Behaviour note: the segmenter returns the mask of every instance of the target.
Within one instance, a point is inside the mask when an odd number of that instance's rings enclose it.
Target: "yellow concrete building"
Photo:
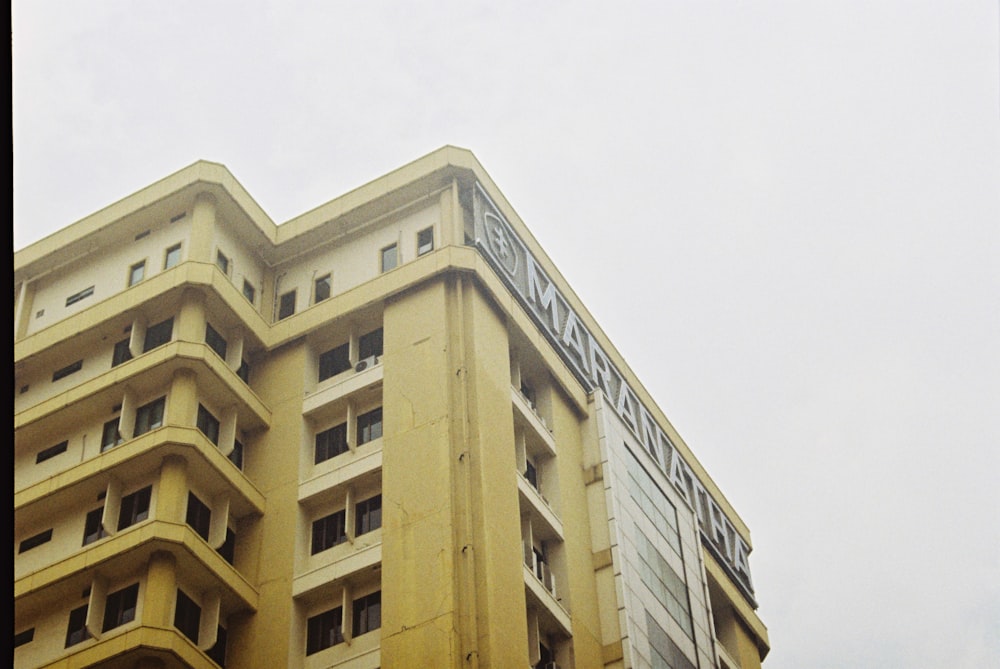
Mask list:
[[[447,146],[284,224],[276,225],[222,165],[198,162],[15,253],[14,667],[21,667],[446,668],[759,668],[770,643],[756,608],[748,561],[750,532],[471,153]]]

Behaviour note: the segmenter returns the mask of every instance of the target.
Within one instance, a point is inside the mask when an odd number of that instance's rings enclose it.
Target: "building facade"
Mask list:
[[[470,152],[447,146],[278,227],[223,166],[200,161],[16,253],[14,284],[14,540],[14,667],[458,668],[758,668],[769,647],[749,574],[750,532]]]

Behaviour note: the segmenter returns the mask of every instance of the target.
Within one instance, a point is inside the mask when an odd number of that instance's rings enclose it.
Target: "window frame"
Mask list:
[[[101,451],[102,453],[123,443],[124,439],[121,434],[120,429],[120,422],[121,416],[119,415],[104,423],[102,430]],[[113,436],[113,440],[108,438]]]
[[[293,289],[284,293],[279,296],[278,305],[278,311],[277,320],[279,321],[292,316],[296,313],[297,289]],[[286,299],[290,297],[290,311],[286,312]]]
[[[314,616],[308,617],[307,624],[306,655],[311,655],[335,646],[345,641],[343,633],[343,606],[337,606]]]
[[[49,528],[21,541],[18,546],[18,554],[22,554],[51,541],[53,533],[53,528]]]
[[[164,258],[164,262],[163,269],[166,270],[170,269],[180,264],[182,251],[182,243],[177,243],[165,249]]]
[[[90,603],[77,607],[70,611],[65,640],[65,649],[92,638],[86,626],[86,621],[89,605]]]
[[[147,486],[128,495],[122,497],[117,526],[117,531],[122,531],[148,519],[151,505],[151,496],[152,486]],[[128,510],[127,514],[124,512]]]
[[[356,419],[357,423],[357,445],[359,446],[381,438],[383,434],[383,423],[382,406],[362,414],[358,415]],[[375,425],[379,426],[377,430],[378,434],[374,435],[375,430],[373,429]],[[377,414],[377,422],[374,415]]]
[[[360,536],[381,528],[382,516],[382,495],[379,493],[357,503],[355,507],[355,537]]]
[[[347,532],[346,508],[314,520],[311,524],[311,534],[310,555],[316,555],[348,541]]]
[[[209,441],[218,446],[221,429],[221,423],[217,417],[208,409],[203,404],[199,403],[196,422],[196,426],[205,436]]]
[[[68,307],[94,295],[95,286],[92,285],[67,297],[65,301],[65,306]]]
[[[143,281],[145,277],[146,260],[144,259],[131,265],[129,269],[127,283],[127,287],[132,287]],[[138,270],[138,277],[135,275]]]
[[[243,288],[242,293],[245,298],[253,305],[255,304],[256,294],[256,287],[248,280],[244,279],[243,284]]]
[[[347,423],[343,422],[316,433],[314,441],[314,464],[319,464],[349,451],[347,428]],[[342,438],[334,441],[334,437],[338,436],[342,430]]]
[[[217,249],[215,264],[226,276],[230,275],[231,262],[229,257],[219,249]]]
[[[380,251],[379,259],[380,261],[380,272],[384,273],[392,270],[399,266],[400,262],[398,245],[398,241],[384,247]],[[387,259],[391,262],[391,266],[388,266]],[[391,251],[391,257],[387,255]]]
[[[68,440],[64,440],[56,444],[40,451],[36,455],[36,459],[35,463],[39,464],[57,456],[67,451],[68,447]]]
[[[185,516],[185,523],[192,528],[192,530],[206,541],[208,541],[211,525],[212,509],[191,491],[189,491]]]
[[[104,528],[102,523],[104,510],[104,505],[99,507],[88,512],[85,518],[84,534],[81,546],[86,546],[96,542],[108,535]]]
[[[417,257],[421,256],[434,250],[434,228],[431,226],[417,232],[416,242],[417,250]],[[428,243],[421,245],[421,237],[426,234],[428,234],[430,238]]]
[[[200,606],[179,587],[176,591],[175,610],[173,625],[180,632],[197,645],[200,634],[200,620],[202,611]]]
[[[313,303],[316,304],[330,298],[332,294],[332,273],[326,273],[326,274],[315,279],[313,285]],[[320,296],[321,292],[324,293],[322,297]],[[322,292],[321,290],[321,286],[323,286]]]
[[[164,425],[165,411],[165,401],[166,397],[162,396],[141,406],[136,409],[136,414],[133,433],[133,438],[138,437]]]
[[[228,351],[228,342],[210,323],[206,322],[205,342],[224,362],[226,359],[226,355]]]
[[[139,583],[138,582],[107,595],[105,602],[105,608],[102,626],[102,633],[112,630],[135,620],[135,616],[137,611]]]
[[[131,337],[126,337],[125,339],[121,340],[114,345],[111,366],[112,368],[131,360],[133,356],[130,349],[130,343]]]
[[[172,317],[148,327],[145,333],[143,345],[143,353],[151,351],[172,341],[173,329],[173,317]]]
[[[381,589],[354,600],[353,604],[352,629],[352,638],[381,628]]]
[[[318,381],[321,382],[352,369],[352,365],[350,359],[350,344],[347,342],[326,351],[320,354],[318,364],[319,368]]]
[[[52,378],[52,382],[55,382],[67,377],[81,370],[83,365],[83,359],[80,359],[53,372]]]
[[[381,358],[384,350],[384,327],[379,327],[358,337],[358,346],[359,360],[364,360],[371,357]]]

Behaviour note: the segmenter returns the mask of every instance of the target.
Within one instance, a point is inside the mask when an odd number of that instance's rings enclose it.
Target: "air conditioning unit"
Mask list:
[[[377,356],[371,356],[362,360],[361,360],[356,364],[355,369],[356,372],[360,372],[370,368],[377,364],[378,360]]]

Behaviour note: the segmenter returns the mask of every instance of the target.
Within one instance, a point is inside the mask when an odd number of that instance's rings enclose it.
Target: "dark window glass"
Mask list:
[[[318,303],[330,297],[332,280],[331,279],[331,275],[328,274],[315,280],[314,288],[314,302]]]
[[[132,359],[132,356],[129,345],[129,337],[115,344],[111,366],[114,367]]]
[[[217,629],[217,636],[216,643],[206,653],[208,657],[221,667],[225,667],[227,639],[227,633],[225,628],[219,626]]]
[[[360,445],[379,438],[382,436],[382,407],[376,409],[357,417],[357,426],[358,444]]]
[[[397,246],[394,244],[381,250],[381,271],[384,272],[391,270],[397,266],[398,261]]]
[[[145,335],[143,351],[147,352],[151,350],[167,343],[171,340],[172,334],[173,319],[171,318],[154,325],[148,328]]]
[[[381,593],[378,591],[354,601],[353,606],[353,636],[357,636],[379,628],[381,623]]]
[[[65,452],[68,447],[68,441],[62,441],[60,443],[40,451],[36,456],[36,464],[45,461]]]
[[[85,522],[85,528],[82,545],[84,546],[97,541],[106,536],[102,523],[103,511],[103,506],[93,510],[87,514]]]
[[[56,381],[66,377],[82,369],[83,360],[79,360],[65,367],[55,371],[53,374],[52,381]]]
[[[229,260],[227,256],[220,251],[217,251],[217,255],[216,262],[217,265],[223,273],[228,275],[229,271]]]
[[[199,404],[197,418],[197,426],[213,444],[218,444],[220,425],[219,420],[207,410],[203,405]]]
[[[235,534],[232,529],[227,527],[226,538],[222,546],[220,546],[217,550],[220,556],[230,564],[234,564],[235,550]]]
[[[178,588],[177,593],[174,622],[174,626],[192,641],[196,644],[198,643],[201,610],[199,606],[182,591]]]
[[[308,619],[307,630],[307,656],[343,642],[342,621],[342,607],[337,607]]]
[[[71,611],[66,636],[65,647],[70,647],[87,639],[91,638],[86,626],[86,620],[88,609],[86,604]]]
[[[133,286],[140,282],[144,277],[145,265],[145,261],[144,261],[131,265],[129,275],[129,286]]]
[[[21,542],[20,541],[18,553],[23,553],[34,548],[50,541],[52,536],[52,530],[51,528],[26,539]]]
[[[355,516],[356,524],[355,536],[357,536],[371,531],[381,527],[381,494],[357,503]]]
[[[348,451],[347,440],[347,424],[343,423],[322,432],[316,434],[315,455],[315,464],[318,464]]]
[[[422,255],[431,251],[434,247],[433,228],[428,228],[418,232],[417,239],[417,251],[418,255]]]
[[[235,440],[233,451],[229,454],[228,458],[238,469],[243,470],[244,458],[244,445],[239,440]]]
[[[343,372],[351,368],[349,357],[349,344],[345,343],[320,355],[319,360],[319,382]]]
[[[378,329],[364,335],[359,338],[359,358],[362,360],[374,356],[381,356],[383,353],[383,327]]]
[[[181,244],[177,244],[168,248],[165,253],[164,269],[168,269],[178,264],[181,256]]]
[[[211,510],[194,494],[189,492],[186,516],[186,523],[194,529],[203,539],[208,540],[211,521]]]
[[[105,451],[123,442],[119,429],[119,417],[116,417],[104,424],[102,433],[101,452]]]
[[[280,296],[278,319],[280,320],[295,314],[295,305],[296,291],[290,291]]]
[[[107,595],[102,631],[106,632],[114,628],[132,621],[135,617],[138,589],[138,582],[123,589]]]
[[[219,355],[225,361],[227,350],[227,342],[211,325],[206,323],[206,329],[205,340],[209,347]]]
[[[312,522],[312,541],[311,554],[316,554],[346,541],[345,511],[341,510]]]
[[[537,470],[534,464],[529,460],[528,460],[526,464],[526,469],[525,476],[528,481],[536,490],[538,489]]]
[[[147,487],[142,489],[122,498],[117,530],[120,531],[148,518],[151,493],[151,487]]]
[[[94,294],[94,286],[91,286],[83,290],[66,298],[65,306],[69,306],[84,299]]]
[[[33,640],[34,628],[30,628],[14,635],[13,646],[15,648],[27,644]]]
[[[251,368],[248,362],[245,359],[241,359],[241,364],[236,373],[239,378],[246,384],[249,385],[250,381],[250,376]]]
[[[254,285],[248,281],[244,280],[243,285],[243,295],[252,305],[255,301],[255,295],[256,291]]]
[[[163,425],[165,398],[162,397],[138,408],[136,414],[134,436],[137,437]]]

